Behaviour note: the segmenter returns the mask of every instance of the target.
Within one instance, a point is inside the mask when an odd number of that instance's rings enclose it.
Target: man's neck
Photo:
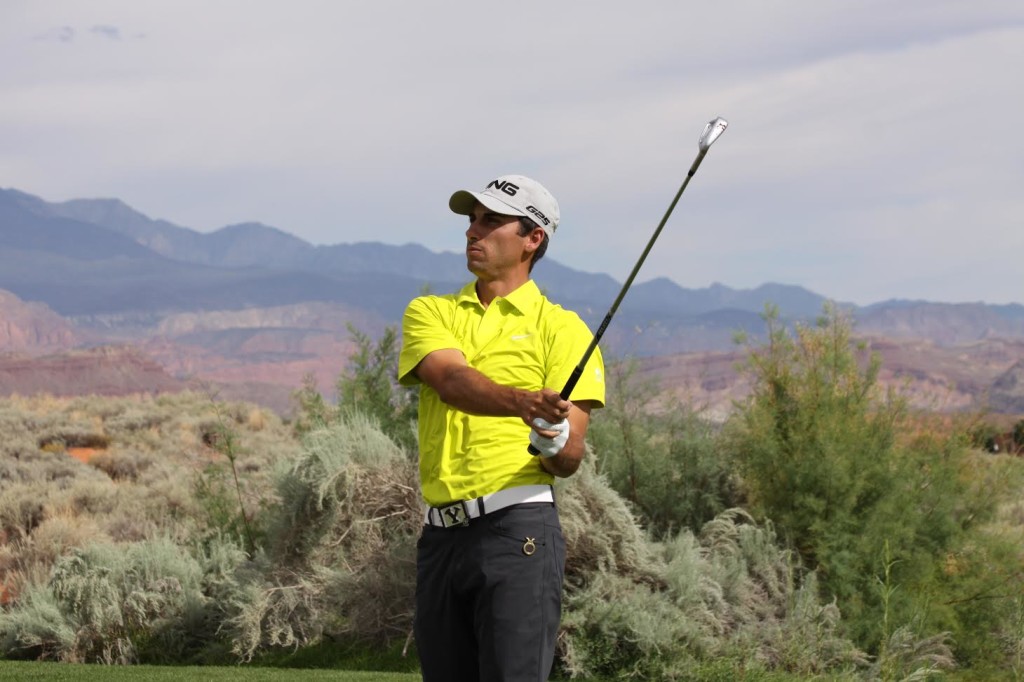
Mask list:
[[[487,281],[478,278],[476,285],[476,291],[479,301],[486,309],[494,299],[498,297],[505,297],[530,280],[528,273],[525,276],[508,279]]]

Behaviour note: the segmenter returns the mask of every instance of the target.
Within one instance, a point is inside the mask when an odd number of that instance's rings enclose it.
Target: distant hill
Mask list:
[[[432,252],[415,243],[401,246],[367,243],[315,246],[274,227],[253,223],[228,226],[207,234],[148,217],[116,199],[79,199],[53,204],[18,190],[0,190],[0,286],[25,300],[40,301],[85,326],[117,327],[119,320],[153,320],[183,312],[271,307],[310,302],[330,302],[364,310],[395,324],[410,297],[425,289],[450,292],[469,279],[461,254]],[[762,328],[761,314],[767,302],[778,307],[784,321],[813,321],[829,298],[798,286],[770,282],[751,290],[737,290],[717,282],[703,289],[686,289],[663,277],[632,286],[607,336],[606,345],[640,355],[728,349],[737,329],[755,333]],[[862,332],[951,343],[1000,336],[1024,336],[1024,306],[955,305],[929,302],[888,301],[861,308],[846,303]],[[592,326],[598,324],[622,285],[607,275],[575,271],[548,257],[538,265],[534,278],[553,299],[579,311]]]
[[[942,345],[947,345],[992,338],[1024,338],[1024,305],[989,305],[978,303],[946,304],[921,301],[916,302],[892,301],[866,307],[857,311],[856,316],[858,330],[864,333],[900,338],[928,338]]]
[[[146,216],[117,199],[78,199],[54,204],[15,189],[0,189],[0,289],[11,293],[0,297],[0,349],[30,354],[129,343],[143,349],[176,378],[200,377],[297,387],[306,373],[316,376],[322,387],[331,385],[352,347],[348,324],[372,334],[398,322],[409,299],[423,291],[452,292],[471,279],[462,254],[433,252],[416,243],[398,246],[372,242],[315,246],[274,227],[254,222],[228,226],[207,234]],[[735,334],[741,330],[756,340],[764,333],[763,311],[768,303],[777,308],[783,324],[813,324],[830,298],[796,285],[769,282],[753,289],[734,289],[720,282],[698,289],[685,289],[665,277],[633,285],[601,343],[609,357],[665,358],[689,354],[733,352]],[[938,349],[985,342],[1024,340],[1024,306],[893,300],[862,307],[834,302],[853,317],[857,334],[874,338],[927,343]],[[533,277],[550,298],[576,311],[595,329],[622,286],[608,275],[573,270],[548,257],[538,264]],[[1019,359],[1007,358],[1005,371]]]

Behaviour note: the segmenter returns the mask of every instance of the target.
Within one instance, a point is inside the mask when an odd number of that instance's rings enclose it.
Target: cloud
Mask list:
[[[32,37],[34,42],[57,42],[68,43],[75,42],[76,38],[80,35],[80,31],[71,25],[65,25],[49,29]],[[122,31],[118,26],[103,24],[94,24],[85,33],[97,38],[110,41],[121,41],[123,37]],[[143,39],[147,35],[140,33],[133,33],[131,37],[135,39]]]
[[[95,35],[112,40],[118,41],[121,40],[121,32],[118,27],[109,25],[95,25],[91,27],[90,32]]]
[[[447,192],[509,172],[532,174],[554,190],[563,208],[563,225],[550,256],[574,268],[625,276],[685,175],[705,121],[720,114],[732,123],[700,169],[639,277],[667,276],[686,286],[756,286],[766,281],[800,284],[840,299],[866,303],[877,297],[938,296],[951,300],[1021,301],[1024,287],[1002,272],[967,278],[996,253],[1022,248],[1024,132],[1012,123],[1024,109],[1024,91],[1013,85],[1024,68],[1024,5],[993,0],[908,0],[894,13],[886,1],[737,0],[724,18],[720,5],[653,1],[641,12],[598,0],[585,6],[524,1],[511,16],[503,6],[456,0],[440,6],[387,0],[369,3],[306,2],[288,6],[182,1],[171,4],[100,0],[27,4],[23,18],[0,28],[0,60],[21,65],[0,75],[0,183],[53,199],[115,195],[148,214],[201,230],[257,219],[318,243],[376,240],[420,243],[436,250],[459,250],[463,227],[446,209]],[[67,26],[74,52],[16,39],[40,26]]]
[[[68,43],[73,42],[76,36],[76,32],[74,28],[70,26],[62,26],[60,27],[52,28],[40,34],[34,35],[33,40],[40,42],[59,42]]]

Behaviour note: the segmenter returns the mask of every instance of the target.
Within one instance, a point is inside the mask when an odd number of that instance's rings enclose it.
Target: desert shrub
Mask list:
[[[28,568],[34,565],[48,568],[61,558],[74,550],[95,542],[107,540],[103,531],[94,519],[84,516],[58,512],[50,515],[35,528],[31,535],[23,540],[19,557],[22,564]]]
[[[680,679],[683,672],[694,663],[694,658],[687,645],[693,641],[692,624],[684,612],[651,587],[619,574],[600,572],[583,588],[568,596],[562,627],[567,636],[564,641],[560,664],[569,676],[671,680]]]
[[[646,538],[626,504],[586,460],[578,473],[559,487],[558,502],[567,546],[566,591],[559,647],[558,667],[569,677],[634,677],[638,679],[680,679],[679,675],[709,650],[709,640],[715,635],[716,611],[714,606],[717,586],[703,584],[702,551],[693,536],[683,531],[672,544],[677,551],[661,551]]]
[[[422,520],[416,470],[407,453],[371,419],[354,410],[334,413],[328,424],[296,442],[278,418],[241,404],[221,414],[205,395],[177,395],[105,408],[98,423],[86,402],[0,403],[21,444],[3,459],[0,517],[18,540],[0,549],[0,566],[23,572],[13,602],[0,616],[0,655],[65,660],[208,660],[228,650],[243,661],[263,652],[353,637],[376,643],[406,640],[412,621],[415,543]],[[999,523],[975,498],[990,489],[1012,489],[1011,478],[993,467],[980,479],[981,460],[965,460],[952,437],[906,443],[883,420],[859,444],[882,444],[865,454],[888,456],[886,470],[902,476],[889,495],[874,498],[859,488],[862,504],[835,531],[845,542],[825,547],[831,562],[811,564],[798,535],[759,508],[754,515],[719,508],[733,491],[695,513],[696,503],[657,528],[640,509],[609,485],[603,453],[588,457],[577,474],[555,486],[568,548],[563,629],[558,643],[561,674],[647,677],[651,679],[764,679],[773,671],[836,677],[864,667],[864,657],[847,637],[848,613],[857,614],[890,664],[875,674],[923,675],[948,652],[953,631],[958,649],[1010,659],[1023,648],[1011,601],[990,598],[1015,588],[1011,561],[1021,545],[996,531],[982,538],[965,532],[978,523]],[[237,487],[263,547],[242,546],[197,495],[196,480],[219,466],[223,493],[238,508]],[[730,425],[729,440],[709,445],[714,434],[686,421],[682,430],[651,426],[652,448],[692,438],[690,458],[744,446],[742,423]],[[59,452],[41,452],[38,435],[68,432],[70,427],[110,436],[110,449],[84,465]],[[204,429],[214,422],[224,424],[235,440],[236,488],[224,452],[203,442]],[[878,584],[884,540],[894,547],[889,626],[880,626],[885,601]],[[828,443],[829,429],[806,426],[798,434],[820,434],[811,453],[854,453]],[[839,566],[856,590],[831,589]],[[121,620],[99,606],[102,598],[119,605]],[[862,413],[873,419],[886,413],[884,401]],[[872,428],[836,427],[838,434],[865,434]],[[703,484],[696,478],[675,484],[681,492]],[[79,613],[91,609],[94,626],[85,627]],[[113,483],[110,471],[132,472]],[[708,487],[732,490],[713,477]],[[750,424],[774,426],[764,415]],[[802,452],[794,436],[787,452]],[[141,553],[151,554],[156,567],[144,563]],[[134,413],[154,409],[153,420]]]
[[[239,476],[239,458],[247,452],[240,444],[236,427],[239,417],[235,409],[235,424],[230,423],[230,411],[219,405],[214,405],[215,413],[211,418],[199,421],[196,427],[201,443],[212,452],[222,456],[207,457],[194,478],[195,497],[204,513],[208,533],[226,533],[243,541],[251,553],[256,551],[257,543],[250,520],[253,513],[246,509],[246,499]]]
[[[0,441],[0,482],[14,479],[13,471],[18,460],[22,457],[37,450],[36,441],[37,437],[25,422],[24,416],[14,405],[0,401],[0,434],[4,434]]]
[[[1010,601],[1010,617],[1005,620],[1005,625],[997,634],[997,639],[1000,645],[1002,655],[999,660],[1005,663],[1002,669],[1012,671],[1016,680],[1024,676],[1024,597],[1019,594]]]
[[[378,428],[375,422],[358,412],[305,436],[302,453],[278,482],[278,492],[282,502],[275,546],[283,557],[293,557],[323,564],[327,558],[320,553],[334,554],[334,546],[342,546],[362,557],[384,546],[385,534],[396,528],[402,532],[412,524],[417,530],[422,520],[413,510],[419,505],[418,478],[413,466],[405,460],[404,452]],[[376,526],[377,519],[404,523]]]
[[[249,430],[256,432],[261,431],[268,425],[268,414],[266,410],[256,407],[250,407],[245,423]]]
[[[725,510],[695,534],[686,529],[658,543],[651,543],[626,501],[618,495],[588,457],[573,478],[558,481],[557,496],[567,546],[566,597],[559,647],[560,673],[571,676],[635,677],[639,679],[695,679],[693,671],[707,665],[713,680],[716,661],[728,666],[730,680],[739,671],[778,669],[833,672],[862,665],[865,657],[842,635],[838,608],[833,604],[819,605],[813,575],[805,576],[794,557],[780,546],[770,526],[758,526],[741,510]],[[799,645],[790,640],[797,635],[802,639]]]
[[[107,516],[117,508],[120,495],[120,491],[110,479],[91,467],[86,467],[89,471],[97,474],[99,478],[87,477],[79,477],[66,488],[64,505],[74,514],[96,516]]]
[[[357,411],[372,417],[377,421],[382,431],[408,452],[415,453],[417,449],[417,437],[416,422],[418,407],[418,390],[400,386],[397,379],[398,357],[400,350],[400,337],[397,327],[387,326],[375,345],[369,336],[349,325],[348,329],[356,345],[356,349],[337,383],[339,409],[343,411]]]
[[[66,660],[64,655],[74,649],[76,633],[73,627],[67,620],[55,595],[43,585],[30,587],[21,595],[15,607],[0,611],[0,657],[12,659],[39,660]]]
[[[304,376],[303,385],[293,396],[297,409],[295,429],[299,435],[328,425],[337,420],[356,413],[367,415],[375,421],[383,432],[406,451],[408,457],[413,458],[417,450],[417,431],[418,389],[400,386],[397,379],[400,338],[397,327],[388,326],[376,342],[368,335],[349,324],[348,328],[356,348],[336,381],[337,405],[332,405],[325,401],[311,375]]]
[[[976,448],[990,451],[996,437],[1000,432],[999,426],[983,419],[979,419],[978,422],[972,425],[968,432],[971,445]]]
[[[71,448],[91,448],[100,449],[110,447],[110,438],[105,434],[83,429],[62,429],[57,432],[47,435],[39,439],[39,449],[57,452]]]
[[[380,431],[375,422],[356,411],[306,435],[302,452],[278,481],[279,502],[270,527],[268,551],[273,567],[268,576],[269,587],[248,589],[241,612],[231,622],[236,653],[245,660],[267,647],[313,644],[326,633],[352,635],[378,642],[406,636],[411,628],[414,579],[414,546],[422,520],[416,470],[402,449]]]
[[[875,386],[879,362],[850,341],[850,323],[833,309],[828,309],[816,327],[799,327],[793,337],[768,312],[769,344],[751,352],[749,369],[755,381],[752,396],[730,423],[730,444],[739,461],[753,509],[760,518],[770,518],[786,542],[796,549],[803,563],[818,573],[824,594],[836,596],[856,642],[875,651],[889,637],[882,627],[883,602],[878,586],[885,546],[898,560],[892,570],[892,583],[900,586],[885,606],[895,628],[921,618],[922,635],[956,629],[954,612],[936,605],[953,596],[935,591],[943,585],[936,575],[947,552],[956,550],[970,529],[991,515],[995,499],[971,491],[968,453],[962,437],[923,437],[900,442],[906,413],[905,403],[893,393],[883,394]]]
[[[257,544],[249,523],[250,514],[245,510],[244,503],[239,494],[232,471],[227,463],[214,461],[208,463],[193,475],[193,498],[197,508],[199,531],[204,537],[223,533],[239,540],[254,552]]]
[[[840,611],[834,600],[824,603],[819,602],[817,573],[803,571],[797,558],[780,544],[770,521],[758,526],[745,511],[734,509],[725,512],[705,526],[700,535],[706,566],[704,580],[716,587],[720,626],[730,635],[715,643],[721,648],[715,654],[741,660],[745,666],[809,675],[861,668],[867,664],[868,657],[844,636]]]
[[[667,537],[683,528],[697,533],[703,525],[725,509],[735,506],[740,502],[739,482],[728,458],[723,455],[714,425],[674,398],[665,403],[661,390],[655,384],[637,379],[635,362],[610,363],[607,374],[609,387],[606,407],[594,412],[587,437],[598,459],[598,468],[617,493],[631,502],[644,525],[657,537]]]
[[[109,486],[110,480],[97,471],[61,453],[55,454],[36,451],[28,455],[9,462],[11,477],[0,496],[0,527],[13,522],[16,526],[20,524],[12,520],[19,517],[24,521],[20,525],[26,534],[31,531],[32,520],[41,521],[46,515],[46,506],[51,503],[60,504],[79,495],[83,486]],[[29,513],[29,509],[37,510]]]
[[[159,560],[150,555],[145,563],[170,559],[175,565],[170,570],[154,572],[143,567],[142,571],[128,580],[132,559],[140,558],[137,552],[130,554],[115,546],[93,545],[61,560],[56,566],[47,588],[66,628],[71,630],[75,636],[53,655],[61,660],[115,663],[136,662],[138,658],[138,644],[149,619],[165,618],[179,605],[173,604],[191,581],[185,576],[190,572],[180,566],[182,554],[176,547],[164,547]]]
[[[961,666],[974,668],[997,667],[1002,670],[1024,670],[1019,664],[1024,645],[1024,631],[1020,595],[1024,593],[1024,576],[1021,572],[1021,548],[1024,544],[1024,515],[1021,504],[1022,477],[1024,473],[1024,461],[1009,455],[996,456],[973,452],[960,475],[968,477],[974,494],[1002,500],[994,517],[981,518],[981,526],[966,534],[935,563],[932,580],[935,584],[927,613],[929,621],[951,632],[957,659]],[[915,621],[914,628],[922,630],[922,623]]]
[[[698,537],[685,530],[664,544],[652,543],[626,501],[605,482],[589,456],[575,476],[558,482],[556,492],[567,546],[566,605],[559,645],[559,668],[564,675],[631,675],[655,679],[685,679],[690,665],[730,657],[736,670],[786,666],[796,670],[833,670],[861,662],[856,649],[838,634],[838,611],[833,604],[818,605],[813,587],[798,594],[802,583],[790,555],[774,545],[775,536],[738,511],[721,515]],[[385,642],[410,636],[415,572],[415,543],[422,521],[416,470],[403,451],[368,418],[354,412],[306,435],[301,453],[278,480],[278,503],[268,537],[265,583],[249,582],[238,598],[238,610],[223,627],[236,655],[245,661],[275,649],[310,646],[325,639],[355,637],[366,641]],[[802,614],[799,623],[787,628],[783,623],[792,613]],[[780,623],[767,635],[759,626],[771,619]],[[805,640],[798,647],[787,642],[797,634]]]
[[[604,477],[597,473],[593,457],[587,456],[573,477],[557,481],[556,492],[560,519],[567,550],[565,577],[566,583],[573,588],[584,588],[595,571],[629,574],[642,581],[655,583],[657,575],[648,568],[654,563],[655,551],[626,501],[611,488]]]
[[[842,635],[838,608],[833,604],[819,604],[814,576],[801,573],[788,552],[778,547],[770,527],[759,527],[741,510],[728,510],[707,524],[698,536],[684,530],[646,556],[642,570],[609,570],[591,565],[581,573],[583,578],[568,588],[559,661],[563,673],[572,677],[659,679],[734,679],[757,671],[780,670],[804,674],[836,673],[864,668],[868,658]],[[708,678],[694,671],[706,670]]]
[[[0,654],[9,657],[32,657],[74,662],[126,663],[186,662],[218,640],[217,630],[242,587],[238,577],[243,574],[245,554],[235,545],[220,543],[196,556],[164,538],[122,545],[101,542],[81,547],[57,561],[47,582],[29,587],[10,609],[0,614]]]
[[[57,560],[93,542],[138,543],[161,537],[187,548],[197,539],[205,544],[218,542],[224,526],[196,494],[195,479],[208,463],[223,467],[226,460],[221,453],[202,444],[199,425],[218,419],[218,405],[201,394],[176,394],[155,398],[117,398],[57,399],[46,396],[0,400],[0,419],[6,434],[0,442],[0,538],[4,542],[0,564],[6,599],[19,600],[27,587],[47,577]],[[256,519],[273,499],[272,469],[299,450],[289,430],[274,414],[254,417],[252,405],[244,404],[224,413],[238,442],[236,457],[246,513]],[[85,465],[64,452],[65,440],[82,444],[91,433],[104,437],[89,444],[110,446],[96,451]],[[237,516],[239,505],[232,481],[233,511]]]
[[[25,584],[38,576],[47,574],[52,564],[60,555],[103,533],[92,518],[79,518],[71,506],[89,496],[83,497],[83,491],[103,484],[105,476],[63,454],[46,453],[36,449],[18,457],[6,459],[8,478],[0,490],[0,543],[5,548],[0,563],[0,583],[5,584],[10,596],[19,594]]]
[[[153,460],[149,455],[133,450],[124,451],[118,450],[105,450],[97,453],[90,458],[88,464],[104,473],[114,481],[137,481],[140,474],[153,464]]]
[[[27,537],[46,519],[46,508],[45,503],[49,493],[47,486],[43,485],[28,486],[20,485],[7,487],[4,493],[0,498],[0,532],[9,541]]]
[[[105,427],[109,433],[121,435],[146,431],[158,428],[170,419],[170,415],[161,411],[151,402],[145,402],[139,405],[128,403],[123,405],[123,409],[116,410],[105,419]]]
[[[181,626],[186,619],[186,610],[198,608],[202,600],[199,590],[199,566],[173,543],[165,541],[149,541],[121,547],[113,545],[94,545],[65,558],[55,566],[49,585],[65,613],[76,629],[75,659],[88,662],[129,663],[151,660],[180,660],[186,635]]]
[[[911,625],[898,627],[885,642],[881,652],[869,673],[873,679],[892,680],[925,680],[941,676],[942,672],[954,670],[957,666],[953,653],[950,633],[942,632],[926,636],[921,634]]]
[[[29,535],[15,538],[6,537],[0,545],[0,604],[18,599],[26,587],[46,579],[55,561],[74,549],[106,537],[95,522],[90,519],[60,514],[48,514]]]
[[[265,536],[263,512],[274,504],[273,485],[274,471],[280,462],[285,462],[298,452],[299,446],[280,418],[265,412],[248,403],[221,403],[204,396],[194,395],[187,411],[161,428],[176,433],[189,465],[190,494],[186,498],[198,533],[203,537],[227,533],[243,540],[249,552],[254,553],[263,545]]]
[[[299,435],[307,433],[313,430],[325,427],[336,415],[335,407],[327,402],[320,391],[315,375],[307,372],[303,377],[301,387],[292,394],[292,400],[295,406],[294,432]]]

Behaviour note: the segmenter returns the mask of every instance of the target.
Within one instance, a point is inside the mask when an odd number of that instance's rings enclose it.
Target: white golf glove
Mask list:
[[[531,430],[529,439],[532,445],[540,452],[540,456],[547,457],[551,457],[557,455],[565,445],[568,439],[570,429],[570,425],[567,419],[553,424],[539,417],[533,420],[533,425],[543,430],[553,430],[559,432],[554,438],[548,438],[541,436],[536,430]]]

